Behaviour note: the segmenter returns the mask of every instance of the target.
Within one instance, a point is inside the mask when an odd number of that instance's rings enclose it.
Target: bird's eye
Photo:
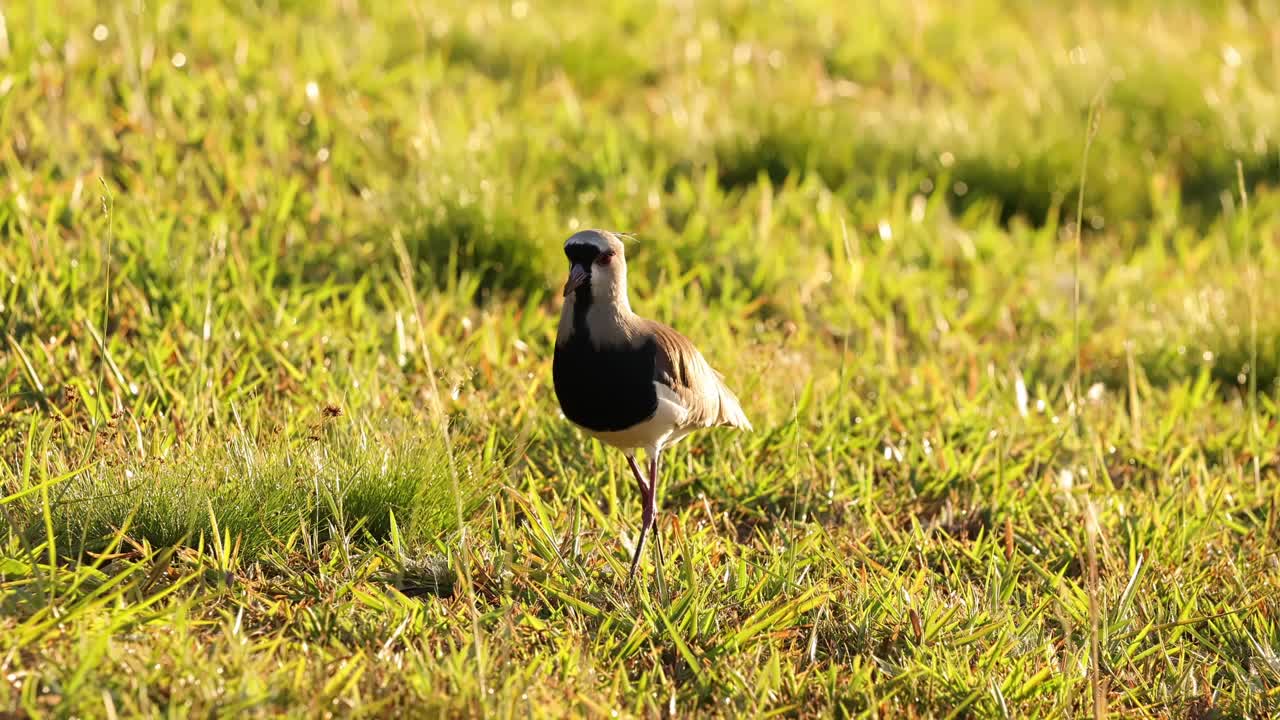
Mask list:
[[[596,263],[600,265],[605,265],[609,264],[615,255],[615,251],[609,250],[600,254],[596,259]]]

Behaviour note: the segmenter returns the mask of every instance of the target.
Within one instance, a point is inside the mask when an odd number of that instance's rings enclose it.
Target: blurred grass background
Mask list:
[[[609,2],[586,9],[559,2],[65,2],[0,5],[0,506],[8,526],[0,568],[5,698],[14,712],[61,715],[262,714],[728,715],[1055,716],[1095,712],[1095,691],[1117,715],[1261,716],[1279,701],[1276,446],[1280,322],[1271,299],[1280,277],[1280,7],[1268,2],[904,3]],[[629,252],[633,306],[689,334],[743,397],[757,434],[706,434],[672,457],[664,491],[669,567],[646,569],[654,587],[629,593],[618,580],[640,512],[622,462],[560,419],[548,378],[565,236],[597,225],[637,233]]]

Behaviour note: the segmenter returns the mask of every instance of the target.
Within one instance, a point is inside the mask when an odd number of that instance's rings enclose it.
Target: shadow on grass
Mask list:
[[[715,149],[719,186],[727,191],[754,186],[762,176],[778,187],[792,175],[820,177],[823,183],[849,200],[871,196],[882,179],[923,175],[948,185],[930,190],[944,193],[948,207],[958,215],[976,204],[993,204],[1003,226],[1020,217],[1038,227],[1052,221],[1057,207],[1078,193],[1082,137],[1030,147],[1013,142],[1009,149],[953,154],[930,149],[928,139],[885,139],[840,132],[835,118],[824,121],[806,119],[778,122],[754,135],[742,135],[722,140]],[[1280,184],[1280,153],[1252,149],[1233,154],[1186,143],[1179,149],[1167,151],[1136,176],[1094,156],[1088,180],[1087,217],[1110,221],[1147,219],[1174,200],[1151,189],[1152,174],[1168,173],[1168,192],[1174,194],[1188,221],[1203,224],[1222,212],[1224,194],[1237,194],[1236,158],[1240,160],[1249,194]],[[1094,152],[1101,156],[1115,155],[1102,140]]]
[[[489,211],[479,206],[448,202],[431,209],[410,210],[404,238],[407,251],[417,270],[428,281],[440,287],[453,287],[470,275],[476,286],[474,301],[484,301],[490,293],[509,293],[528,295],[546,291],[546,281],[543,268],[544,253],[523,222],[512,214],[500,209]]]

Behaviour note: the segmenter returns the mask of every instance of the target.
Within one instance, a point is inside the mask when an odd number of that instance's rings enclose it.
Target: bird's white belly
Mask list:
[[[592,436],[609,445],[625,450],[644,449],[648,452],[656,451],[663,446],[677,440],[685,434],[682,428],[688,412],[675,393],[662,383],[654,383],[657,394],[658,405],[654,414],[649,418],[626,429],[615,431],[586,431]]]

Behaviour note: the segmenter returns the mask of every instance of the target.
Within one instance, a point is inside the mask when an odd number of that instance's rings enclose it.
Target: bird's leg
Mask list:
[[[631,582],[634,578],[644,544],[645,536],[652,522],[652,514],[650,508],[652,502],[653,488],[652,479],[647,483],[637,463],[633,454],[628,454],[627,458],[640,490],[643,509],[642,525],[630,567],[628,581]]]
[[[660,451],[655,451],[649,459],[649,475],[650,487],[645,508],[645,516],[650,518],[653,525],[654,540],[658,556],[659,566],[665,568],[665,562],[660,533],[657,523],[657,488],[658,480]]]
[[[634,455],[630,454],[626,457],[643,497],[648,495],[650,484],[646,479],[635,459]]]

